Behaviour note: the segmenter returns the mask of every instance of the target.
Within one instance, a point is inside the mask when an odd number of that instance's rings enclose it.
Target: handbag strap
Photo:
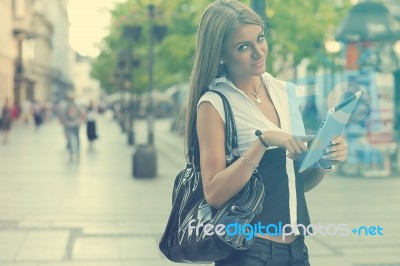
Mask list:
[[[221,97],[223,104],[225,116],[225,150],[227,165],[229,165],[232,163],[239,157],[238,140],[236,127],[233,112],[231,106],[229,102],[224,94],[220,92],[215,90],[210,90],[213,92],[217,94]]]
[[[225,116],[225,150],[226,162],[228,166],[232,163],[240,156],[238,146],[238,140],[236,127],[233,112],[230,104],[228,100],[224,94],[218,91],[214,90],[209,90],[214,93],[215,93],[221,97],[223,104]],[[195,148],[193,142],[190,146],[188,153],[188,162],[194,162]]]

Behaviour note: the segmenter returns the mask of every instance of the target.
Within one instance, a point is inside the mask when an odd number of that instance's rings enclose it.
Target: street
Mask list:
[[[127,145],[127,137],[121,131],[116,122],[101,116],[98,120],[99,137],[93,150],[88,149],[85,132],[85,127],[81,128],[81,157],[79,161],[69,161],[62,129],[57,120],[50,121],[37,131],[21,123],[13,124],[8,145],[0,144],[0,266],[147,266],[176,265],[168,261],[158,249],[158,242],[163,231],[170,211],[172,186],[175,176],[185,165],[182,140],[170,131],[170,119],[157,120],[155,124],[155,139],[158,161],[158,176],[153,179],[138,179],[132,177],[132,157],[135,147]],[[328,226],[327,235],[318,234],[305,238],[309,249],[311,266],[400,266],[400,178],[360,178],[339,176],[332,172],[315,190],[306,193],[312,224]],[[147,126],[144,120],[135,122],[136,144],[146,143]],[[345,236],[334,235],[335,226],[347,223],[349,230],[365,226],[368,232],[363,229]]]

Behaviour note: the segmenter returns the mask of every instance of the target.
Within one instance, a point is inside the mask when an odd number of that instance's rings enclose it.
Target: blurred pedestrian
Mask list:
[[[18,103],[14,103],[11,107],[11,116],[13,121],[19,120],[18,119],[20,115],[20,107]]]
[[[89,148],[92,149],[93,147],[93,141],[97,139],[98,138],[97,134],[96,125],[96,119],[97,113],[95,108],[93,102],[90,102],[89,106],[87,110],[86,117],[86,130],[87,136],[89,143]]]
[[[32,102],[31,104],[30,100],[25,100],[27,101],[24,101],[21,107],[21,117],[22,119],[25,124],[28,124],[31,118],[32,114]]]
[[[11,108],[9,104],[8,99],[6,99],[3,108],[2,106],[0,121],[0,130],[2,131],[3,135],[3,143],[6,144],[8,143],[8,135],[11,127],[12,119]]]
[[[60,118],[65,130],[65,134],[67,139],[67,146],[69,150],[70,156],[70,160],[72,160],[74,155],[79,159],[80,155],[80,139],[79,132],[80,126],[84,119],[84,115],[82,111],[77,104],[76,104],[72,95],[70,95],[67,100],[65,107],[61,114]]]
[[[32,113],[34,120],[34,124],[36,129],[39,129],[43,122],[43,110],[41,105],[39,101],[35,100],[33,105],[32,108]]]

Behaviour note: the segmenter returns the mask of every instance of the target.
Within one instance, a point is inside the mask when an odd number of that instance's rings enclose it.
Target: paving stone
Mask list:
[[[26,236],[15,258],[16,261],[56,261],[60,261],[64,258],[66,247],[68,242],[69,232],[64,231],[56,232],[31,231],[27,232]]]
[[[27,233],[26,232],[16,231],[0,231],[0,261],[8,261],[13,261],[25,238]],[[2,266],[1,262],[0,263]]]
[[[45,124],[38,133],[15,123],[11,132],[9,145],[0,147],[0,266],[152,266],[177,265],[165,259],[158,249],[158,241],[165,227],[171,206],[171,190],[176,173],[186,165],[180,140],[169,132],[169,120],[157,120],[155,134],[159,176],[152,179],[138,179],[132,177],[132,159],[136,146],[131,147],[126,144],[126,137],[114,122],[100,118],[98,122],[100,138],[95,144],[95,152],[87,150],[87,143],[82,129],[82,143],[81,158],[79,162],[69,162],[61,127],[56,121]],[[398,205],[400,201],[400,178],[373,179],[351,178],[333,174],[326,177],[317,188],[306,194],[312,223],[347,223],[352,226],[381,224],[386,234],[381,238],[340,237],[319,235],[307,238],[312,266],[356,266],[399,265],[400,232],[397,227],[400,216]],[[137,143],[147,142],[146,122],[136,120],[135,127]]]
[[[72,259],[75,260],[96,260],[94,259],[101,260],[119,260],[120,258],[119,242],[117,238],[95,237],[87,238],[81,237],[76,240],[73,248]]]

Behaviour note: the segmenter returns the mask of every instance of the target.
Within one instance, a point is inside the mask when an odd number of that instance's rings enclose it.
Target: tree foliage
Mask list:
[[[310,61],[317,65],[321,63],[317,55],[324,51],[323,42],[332,33],[339,22],[345,15],[350,5],[350,0],[312,0],[308,1],[292,0],[283,1],[279,0],[266,0],[266,13],[269,18],[267,25],[267,39],[270,50],[269,58],[267,59],[268,71],[278,75],[291,62],[290,67],[298,65],[303,58],[310,58]],[[163,40],[155,45],[154,76],[154,89],[164,89],[177,83],[188,81],[191,69],[195,46],[195,34],[200,17],[205,8],[211,1],[180,0],[170,1],[163,0],[157,2],[156,17],[154,23],[167,25],[168,29],[167,34]],[[101,82],[101,86],[108,92],[118,91],[119,86],[115,79],[115,72],[119,52],[126,50],[129,44],[122,36],[123,27],[127,25],[140,25],[142,29],[140,39],[132,45],[132,53],[140,62],[139,67],[134,68],[132,77],[133,91],[137,93],[144,92],[148,86],[149,19],[147,9],[149,1],[129,0],[119,4],[111,11],[112,17],[109,34],[102,42],[100,55],[94,60],[92,75]],[[251,1],[245,0],[246,5]]]
[[[176,1],[160,1],[156,7],[154,25],[168,25],[167,34],[160,44],[156,42],[155,48],[154,67],[154,89],[164,89],[176,83],[185,81],[189,78],[191,67],[191,60],[194,53],[194,41],[197,24],[202,11],[210,1],[201,1],[180,0]],[[128,0],[129,1],[117,5],[111,13],[112,17],[110,27],[110,34],[103,41],[101,45],[101,54],[93,61],[93,67],[92,76],[100,81],[102,87],[109,93],[118,91],[119,85],[115,79],[115,75],[119,53],[127,49],[128,45],[127,41],[123,39],[122,34],[124,26],[140,25],[142,29],[140,39],[134,43],[131,52],[140,62],[139,67],[133,69],[132,74],[133,91],[136,93],[141,93],[145,91],[148,86],[148,64],[149,42],[149,19],[147,7],[149,3],[148,1],[142,1]]]
[[[349,0],[340,0],[311,0],[307,1],[291,0],[284,1],[276,0],[267,0],[267,15],[269,18],[268,24],[269,36],[269,42],[272,47],[270,55],[269,66],[273,73],[278,74],[287,66],[286,62],[291,62],[292,66],[297,66],[303,58],[308,58],[315,64],[321,63],[318,59],[318,55],[325,52],[324,45],[325,40],[334,35],[334,30],[347,13],[351,5]]]

